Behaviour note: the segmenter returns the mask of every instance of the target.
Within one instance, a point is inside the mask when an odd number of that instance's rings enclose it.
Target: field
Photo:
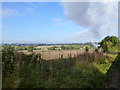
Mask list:
[[[76,50],[56,50],[58,51],[51,50],[47,51],[49,50],[35,50],[32,52],[28,52],[27,50],[25,51],[20,51],[18,52],[22,52],[26,54],[32,54],[30,53],[40,54],[42,59],[44,60],[48,60],[59,59],[69,58],[72,57],[70,58],[76,57],[80,54],[81,54],[86,51]],[[92,51],[91,50],[91,52],[92,52]]]
[[[106,75],[107,71],[110,67],[114,61],[117,55],[107,54],[105,54],[97,52],[90,52],[92,53],[87,52],[79,53],[77,57],[71,58],[70,57],[65,59],[64,58],[52,60],[44,60],[40,58],[40,51],[37,52],[39,53],[35,53],[35,51],[31,52],[29,52],[29,54],[10,51],[11,50],[6,50],[3,52],[3,56],[2,56],[4,64],[3,65],[3,87],[6,88],[50,88],[92,88],[96,87],[98,88],[102,87],[106,87],[107,81]],[[53,50],[51,51],[47,50],[44,55],[47,55],[48,52],[52,53],[54,52],[57,56],[56,52],[61,52],[65,53],[65,51],[68,53],[69,50],[55,51]],[[11,62],[11,63],[8,61],[6,62],[5,60],[13,60],[14,62],[15,63]],[[71,52],[78,52],[78,50],[71,50]],[[49,57],[48,57],[49,59],[51,58]],[[53,56],[55,55],[50,55]],[[9,83],[8,81],[9,79]]]
[[[63,49],[57,50],[58,49],[54,50],[50,50],[48,49],[52,47],[61,48],[62,45],[55,45],[53,46],[41,46],[33,47],[36,49],[34,50],[31,52],[30,52],[27,50],[18,50],[18,52],[23,52],[25,54],[29,54],[33,53],[36,54],[40,54],[42,59],[45,60],[50,60],[59,59],[72,58],[76,57],[80,54],[84,53],[85,52],[85,48],[88,47],[89,47],[89,53],[91,53],[95,51],[95,47],[93,46],[86,45],[82,46],[78,45],[63,45],[68,48],[67,49]],[[37,47],[38,50],[36,50]],[[42,50],[39,50],[40,49]]]
[[[12,46],[11,45],[5,46],[7,45],[2,46],[2,71],[3,69],[2,76],[3,80],[2,84],[3,88],[103,88],[110,87],[115,88],[119,86],[117,86],[118,80],[117,82],[118,76],[118,71],[117,67],[120,67],[120,61],[119,63],[120,57],[119,50],[117,49],[120,44],[113,41],[111,39],[112,38],[108,37],[111,41],[105,40],[102,41],[106,43],[101,43],[101,47],[99,49],[93,46],[88,45],[82,46],[78,45],[52,46],[51,47],[45,46],[40,47],[40,48],[45,47],[43,48],[47,50],[37,50],[32,46],[25,47],[23,46]],[[114,66],[115,69],[110,69]],[[112,43],[113,42],[113,46],[112,44],[108,44],[111,42]],[[57,49],[57,48],[61,48],[62,49]]]

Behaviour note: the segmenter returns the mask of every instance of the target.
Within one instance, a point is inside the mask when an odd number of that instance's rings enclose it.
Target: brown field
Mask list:
[[[26,54],[30,54],[33,53],[37,54],[41,54],[41,58],[45,60],[59,59],[68,58],[69,58],[72,57],[70,58],[76,57],[80,54],[81,54],[86,51],[80,50],[34,50],[33,52],[29,52],[26,50],[21,50],[23,51],[19,51],[17,52],[22,52]],[[88,51],[91,52],[93,51]]]

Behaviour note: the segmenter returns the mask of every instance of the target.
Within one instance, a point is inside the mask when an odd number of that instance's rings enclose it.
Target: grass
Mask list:
[[[117,56],[117,55],[110,54],[106,54],[104,55],[108,57],[104,60],[104,62],[97,64],[98,63],[94,63],[94,66],[98,68],[98,69],[101,73],[106,74],[110,67],[111,67],[112,63],[113,61],[114,63],[114,61]]]
[[[109,69],[112,64],[113,63],[111,63],[107,60],[106,59],[104,64],[96,64],[96,66],[101,73],[106,74],[108,69]]]
[[[2,53],[6,55],[3,55],[5,59],[4,61],[10,59],[7,57],[11,57],[11,55],[13,55],[14,58],[13,58],[19,65],[18,69],[15,67],[12,74],[9,74],[5,77],[3,77],[3,87],[7,87],[14,88],[18,87],[21,88],[94,88],[99,87],[97,88],[104,87],[105,87],[106,83],[106,74],[112,63],[112,59],[116,59],[116,55],[109,54],[105,54],[97,52],[89,53],[90,52],[78,54],[78,57],[67,58],[52,60],[42,60],[40,57],[38,60],[38,56],[41,54],[35,54],[33,53],[29,55],[23,54],[22,54],[15,52],[11,52],[12,54],[10,55],[11,54]],[[15,82],[19,80],[21,82]],[[17,64],[14,65],[17,66]],[[15,54],[17,53],[17,55]]]

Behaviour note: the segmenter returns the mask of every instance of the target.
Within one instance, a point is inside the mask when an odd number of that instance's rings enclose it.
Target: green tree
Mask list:
[[[53,46],[53,47],[48,48],[48,50],[56,50],[57,46]]]
[[[85,51],[88,52],[89,50],[88,46],[87,48],[86,46]]]
[[[114,46],[119,43],[119,39],[115,36],[111,36],[111,42],[112,42]]]
[[[28,49],[29,52],[33,52],[34,48],[33,46],[29,46]]]
[[[61,45],[61,49],[65,50],[63,49],[67,48],[63,45]]]
[[[3,46],[2,53],[2,63],[3,69],[2,67],[3,71],[3,76],[5,76],[10,73],[12,73],[12,72],[14,69],[15,65],[17,61],[16,62],[16,57],[15,50],[13,46]]]
[[[112,37],[108,36],[106,37],[99,43],[101,48],[103,48],[104,52],[111,52],[112,51],[114,47],[117,47],[115,46],[119,43],[119,39],[115,36],[110,36]]]

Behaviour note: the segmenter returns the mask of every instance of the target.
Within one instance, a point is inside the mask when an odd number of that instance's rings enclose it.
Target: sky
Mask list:
[[[88,2],[82,3],[84,2],[75,2],[77,3],[69,2],[3,2],[2,5],[2,43],[71,43],[92,42],[96,42],[102,40],[105,36],[109,35],[113,35],[117,36],[118,35],[117,14],[117,3],[104,3],[96,2],[98,3],[91,2],[93,3]]]

